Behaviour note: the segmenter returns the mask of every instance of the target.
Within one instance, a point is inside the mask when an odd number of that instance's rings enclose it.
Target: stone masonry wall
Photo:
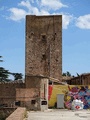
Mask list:
[[[39,89],[35,88],[29,88],[21,89],[23,88],[19,88],[17,89],[16,90],[16,100],[19,101],[20,101],[20,106],[25,107],[31,110],[40,110],[40,103],[39,100],[40,102],[39,91],[40,93]]]
[[[16,88],[25,88],[25,83],[0,83],[0,105],[5,104],[10,107],[13,105],[16,99]]]
[[[40,89],[41,78],[37,76],[25,76],[25,82],[26,80],[25,84],[26,82],[26,88],[36,88]]]
[[[48,79],[46,78],[44,78],[40,76],[26,76],[26,87],[25,89],[21,88],[16,89],[16,100],[19,101],[20,101],[20,106],[25,107],[29,108],[27,109],[36,110],[44,110],[48,109]],[[45,104],[43,105],[42,103],[44,102]]]
[[[29,75],[41,75],[39,74],[46,76],[56,78],[60,80],[62,79],[62,17],[61,15],[55,16],[41,16],[27,15],[26,18],[26,73],[24,74]]]

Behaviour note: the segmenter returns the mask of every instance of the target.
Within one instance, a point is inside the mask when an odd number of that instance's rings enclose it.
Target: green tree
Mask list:
[[[21,73],[10,73],[14,76],[14,80],[18,80],[23,78],[23,74]]]
[[[71,73],[67,71],[66,75],[67,73],[67,77],[68,75],[70,78],[71,74]]]
[[[9,81],[8,79],[9,75],[9,71],[4,69],[3,67],[0,67],[0,82]]]
[[[3,60],[0,60],[0,62],[3,62]],[[0,56],[1,59],[3,57],[1,56]]]
[[[63,73],[62,76],[67,76],[66,73]]]
[[[8,79],[9,75],[9,71],[2,67],[0,67],[0,82],[9,81]],[[2,56],[0,56],[0,62],[3,62],[3,60],[1,60]]]
[[[62,76],[67,76],[71,77],[71,73],[67,71],[67,72],[62,74]]]
[[[13,73],[9,72],[9,70],[4,69],[6,68],[0,67],[0,82],[4,82],[5,81],[9,82],[11,80],[8,79],[9,75],[13,75],[14,76],[14,80],[22,79],[23,77],[22,73]],[[3,60],[1,60],[2,56],[0,56],[0,62],[3,62]]]

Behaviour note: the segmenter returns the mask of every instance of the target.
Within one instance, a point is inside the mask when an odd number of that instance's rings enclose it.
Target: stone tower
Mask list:
[[[62,76],[62,17],[61,15],[51,16],[43,16],[27,15],[26,18],[26,59],[25,72],[26,76],[31,75],[42,75],[46,77],[50,77],[55,78],[61,80]]]

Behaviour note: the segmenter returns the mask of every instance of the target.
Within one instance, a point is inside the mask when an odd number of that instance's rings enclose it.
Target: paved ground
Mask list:
[[[90,120],[90,110],[84,110],[78,111],[64,110],[47,110],[49,111],[39,112],[41,111],[33,112],[35,111],[28,112],[28,116],[27,120]]]

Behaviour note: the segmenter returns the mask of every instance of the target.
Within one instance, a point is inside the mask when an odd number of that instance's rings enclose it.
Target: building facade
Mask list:
[[[78,77],[73,77],[65,81],[70,85],[90,85],[90,73],[85,73],[83,74],[76,76]]]

